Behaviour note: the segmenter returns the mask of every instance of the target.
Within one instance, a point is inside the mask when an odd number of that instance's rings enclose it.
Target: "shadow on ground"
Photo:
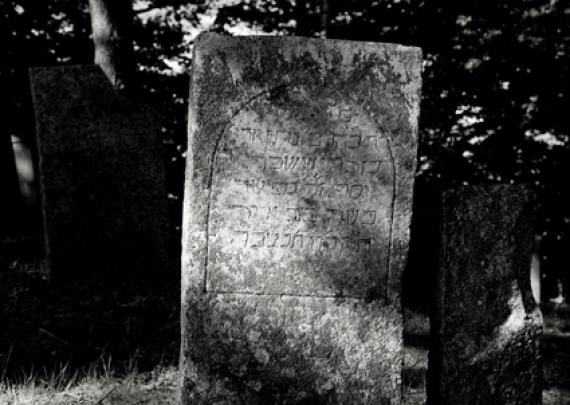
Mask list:
[[[149,370],[158,365],[174,364],[178,361],[179,343],[179,303],[180,291],[178,279],[164,280],[152,280],[133,277],[110,277],[104,278],[82,277],[66,282],[50,283],[37,272],[39,255],[29,255],[25,260],[19,259],[4,260],[0,273],[0,371],[7,380],[29,374],[31,369],[48,371],[67,364],[69,369],[86,367],[101,358],[110,359],[118,372],[136,364],[139,370]]]

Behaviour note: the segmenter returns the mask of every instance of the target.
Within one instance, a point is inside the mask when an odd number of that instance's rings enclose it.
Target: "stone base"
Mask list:
[[[284,404],[401,404],[402,335],[403,331],[400,311],[380,301],[365,302],[365,300],[284,296],[193,293],[183,301],[189,306],[183,312],[186,316],[182,355],[183,385],[183,404],[251,405]]]
[[[527,315],[521,307],[512,312],[505,324],[499,326],[496,336],[462,337],[467,340],[478,339],[482,343],[480,347],[474,342],[449,344],[443,353],[443,358],[452,359],[451,364],[443,364],[442,372],[445,377],[440,386],[437,399],[431,398],[430,404],[532,405],[542,404],[542,371],[539,360],[540,356],[540,342],[542,335],[542,317],[538,309]]]

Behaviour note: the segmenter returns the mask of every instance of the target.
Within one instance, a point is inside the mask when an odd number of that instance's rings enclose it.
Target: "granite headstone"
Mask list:
[[[30,78],[36,122],[36,131],[39,154],[39,173],[43,215],[47,266],[53,276],[73,277],[93,273],[146,275],[169,270],[167,197],[164,165],[159,137],[160,121],[156,113],[148,107],[128,100],[117,94],[98,66],[63,66],[30,69]]]
[[[399,404],[401,400],[402,316],[400,304],[401,276],[407,252],[416,155],[421,59],[420,49],[400,45],[287,37],[229,37],[209,33],[200,35],[194,45],[189,118],[189,137],[183,227],[182,309],[182,401],[187,404]]]

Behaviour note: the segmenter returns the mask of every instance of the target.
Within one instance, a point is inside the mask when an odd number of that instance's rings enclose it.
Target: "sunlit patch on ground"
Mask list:
[[[152,372],[144,373],[133,373],[122,378],[98,374],[88,375],[70,386],[60,385],[63,381],[31,377],[31,381],[26,384],[21,384],[13,386],[1,386],[0,393],[0,405],[61,405],[90,404],[107,405],[111,404],[132,405],[155,404],[165,405],[176,404],[176,395],[177,373],[174,367],[167,368],[160,368]]]

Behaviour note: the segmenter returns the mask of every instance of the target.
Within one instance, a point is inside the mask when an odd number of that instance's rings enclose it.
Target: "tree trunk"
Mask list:
[[[135,69],[133,56],[132,27],[133,10],[131,0],[89,0],[92,31],[95,50],[95,64],[100,66],[116,89],[128,92]]]
[[[307,0],[296,0],[294,11],[295,15],[296,23],[295,35],[300,36],[311,36],[310,21],[309,15],[307,11]]]
[[[323,38],[327,38],[328,34],[329,14],[329,4],[328,0],[321,0],[321,29],[320,36]]]

